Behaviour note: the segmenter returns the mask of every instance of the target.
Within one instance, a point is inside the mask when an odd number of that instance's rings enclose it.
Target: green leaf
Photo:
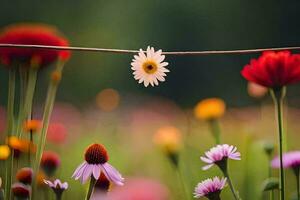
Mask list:
[[[262,191],[267,191],[279,189],[279,182],[278,178],[272,177],[267,179],[263,182],[262,187]]]

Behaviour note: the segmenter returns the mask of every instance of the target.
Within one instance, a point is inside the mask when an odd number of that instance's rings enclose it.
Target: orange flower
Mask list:
[[[29,141],[24,139],[18,139],[17,137],[13,136],[12,136],[8,138],[8,146],[10,146],[13,150],[22,152],[27,153],[30,151],[31,153],[35,153],[36,151],[36,145]]]
[[[47,187],[47,186],[44,182],[44,180],[48,180],[48,178],[43,171],[39,171],[37,174],[36,178],[36,182],[38,186],[43,187]]]
[[[30,168],[24,167],[26,168],[21,168],[21,169],[17,171],[16,178],[19,182],[21,182],[25,184],[31,184],[33,175],[33,170]]]
[[[166,152],[167,153],[177,153],[181,147],[182,146],[182,142],[181,133],[176,127],[170,126],[166,126],[158,129],[153,138],[153,142],[157,145],[162,148],[162,150]]]
[[[24,125],[24,131],[28,133],[36,133],[40,130],[41,126],[41,121],[37,120],[29,120],[25,122]]]
[[[194,110],[195,117],[199,119],[206,120],[210,120],[219,118],[223,116],[225,112],[226,108],[225,102],[221,99],[217,98],[209,98],[201,101],[197,104]]]

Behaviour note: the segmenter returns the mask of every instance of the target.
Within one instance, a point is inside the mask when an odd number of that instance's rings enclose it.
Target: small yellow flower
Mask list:
[[[41,126],[41,122],[38,120],[29,120],[25,122],[24,125],[24,131],[28,133],[30,132],[35,133],[40,130]]]
[[[10,153],[10,148],[6,145],[0,145],[0,160],[5,160],[9,157]]]
[[[195,117],[199,119],[206,120],[210,120],[219,118],[223,116],[225,112],[226,108],[225,102],[221,99],[217,98],[209,98],[201,101],[197,104],[194,110]]]
[[[182,145],[182,139],[180,129],[179,131],[176,127],[170,126],[166,126],[158,129],[153,138],[153,142],[160,147],[164,151],[167,153],[175,153],[179,151]]]

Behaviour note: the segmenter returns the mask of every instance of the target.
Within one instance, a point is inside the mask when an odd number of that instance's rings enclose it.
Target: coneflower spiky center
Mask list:
[[[108,160],[108,154],[104,146],[100,144],[91,144],[87,149],[84,156],[85,156],[85,160],[90,164],[102,164],[107,162]]]

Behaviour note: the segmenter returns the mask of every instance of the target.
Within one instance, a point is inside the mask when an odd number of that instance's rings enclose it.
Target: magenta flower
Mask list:
[[[108,159],[108,154],[104,146],[100,144],[91,144],[87,149],[85,153],[85,161],[78,167],[77,168],[73,174],[72,177],[76,180],[80,179],[81,182],[84,183],[91,177],[95,178],[96,180],[100,177],[101,171],[107,178],[107,179],[117,185],[123,185],[124,180],[121,175],[114,167],[107,163]]]
[[[194,196],[196,198],[207,197],[207,198],[212,200],[215,199],[219,199],[219,196],[222,190],[226,185],[226,183],[227,179],[225,178],[214,177],[213,179],[210,178],[203,181],[199,183],[198,184],[195,189]]]
[[[290,168],[294,169],[295,168],[299,168],[300,166],[300,151],[289,151],[291,152],[284,153],[283,156],[283,167],[286,168]],[[273,168],[280,168],[280,160],[278,156],[272,160],[271,164]]]
[[[225,144],[221,144],[223,145],[218,145],[210,149],[209,151],[205,152],[205,156],[207,157],[200,157],[202,161],[209,164],[201,168],[204,170],[206,170],[210,168],[215,164],[219,166],[220,168],[220,164],[224,162],[222,161],[227,161],[228,157],[230,159],[237,160],[241,160],[240,156],[241,156],[240,152],[237,152],[237,148],[231,145]]]

